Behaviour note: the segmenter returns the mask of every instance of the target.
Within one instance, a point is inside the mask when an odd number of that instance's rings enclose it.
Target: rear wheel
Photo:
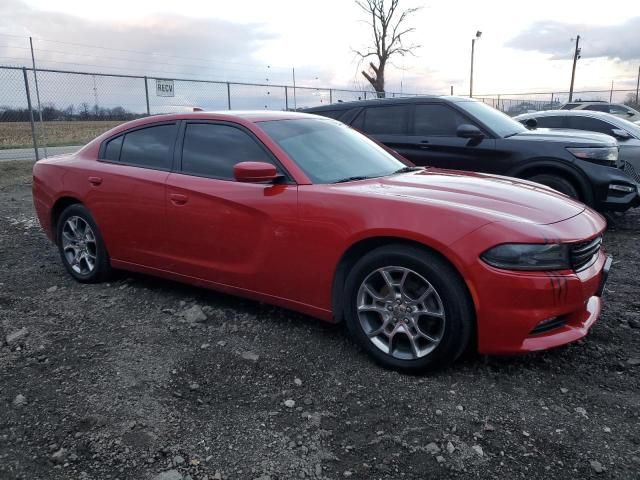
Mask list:
[[[529,180],[549,187],[559,192],[578,200],[580,199],[578,192],[572,183],[566,179],[560,176],[552,174],[539,174],[529,178]]]
[[[465,287],[457,272],[444,260],[436,254],[414,246],[390,245],[373,250],[359,260],[348,275],[345,287],[345,318],[350,334],[377,362],[386,367],[408,371],[418,371],[446,365],[458,358],[468,345],[473,331],[474,318],[473,307]]]
[[[107,278],[111,271],[109,257],[104,245],[101,235],[95,222],[89,211],[83,205],[75,204],[66,208],[61,214],[57,223],[57,241],[60,254],[63,263],[68,272],[77,280],[84,283],[94,283],[99,282]]]

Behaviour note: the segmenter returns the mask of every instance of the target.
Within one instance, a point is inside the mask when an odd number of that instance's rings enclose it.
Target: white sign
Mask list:
[[[174,80],[156,79],[156,95],[163,97],[174,97],[175,95],[174,84]]]

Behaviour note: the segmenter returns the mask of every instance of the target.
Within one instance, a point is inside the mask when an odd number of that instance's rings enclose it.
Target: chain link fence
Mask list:
[[[35,71],[30,68],[0,67],[0,160],[35,159],[74,151],[98,135],[123,122],[149,115],[186,112],[198,107],[207,110],[295,110],[320,105],[375,97],[375,92],[265,84],[255,84],[184,79],[166,79],[147,77],[44,69]],[[388,96],[400,95],[392,92]]]
[[[35,159],[73,151],[114,126],[132,119],[155,114],[186,112],[198,107],[208,110],[294,110],[328,104],[377,98],[373,91],[267,84],[256,84],[185,79],[167,79],[147,77],[44,69],[35,71],[29,68],[9,67],[0,66],[0,160]],[[474,97],[512,116],[528,112],[560,108],[569,98],[569,92],[544,92],[538,93],[478,95]],[[610,90],[573,92],[573,101],[601,100],[637,106],[637,90]],[[386,97],[411,96],[403,93],[387,92]]]

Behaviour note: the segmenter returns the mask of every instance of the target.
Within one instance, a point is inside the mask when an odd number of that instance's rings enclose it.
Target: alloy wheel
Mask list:
[[[442,301],[437,291],[423,276],[408,268],[396,266],[387,266],[371,272],[362,282],[357,295],[357,313],[360,324],[366,336],[378,349],[395,358],[403,360],[413,360],[421,358],[432,352],[438,345],[443,337],[446,323],[446,316]]]
[[[97,250],[96,236],[91,227],[86,220],[78,216],[72,216],[65,220],[62,231],[62,248],[64,256],[73,271],[81,275],[88,275],[93,272],[96,266]]]

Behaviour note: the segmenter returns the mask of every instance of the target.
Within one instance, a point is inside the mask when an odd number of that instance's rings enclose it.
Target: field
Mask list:
[[[585,340],[550,351],[508,358],[468,356],[448,369],[428,375],[404,375],[379,368],[349,340],[342,328],[278,308],[143,275],[120,273],[109,282],[94,285],[75,283],[63,269],[56,249],[43,234],[34,215],[30,184],[32,161],[0,163],[0,479],[61,480],[74,479],[207,480],[323,480],[528,479],[639,479],[640,465],[640,249],[640,208],[612,220],[604,244],[614,259],[603,315]],[[195,309],[203,314],[196,322],[187,315]]]
[[[111,128],[123,122],[119,121],[47,121],[44,130],[47,146],[83,145],[97,136]],[[0,122],[0,149],[33,148],[33,143],[31,132],[31,127],[29,122]],[[36,122],[36,131],[38,135],[38,141],[42,146],[43,138],[39,122]]]

